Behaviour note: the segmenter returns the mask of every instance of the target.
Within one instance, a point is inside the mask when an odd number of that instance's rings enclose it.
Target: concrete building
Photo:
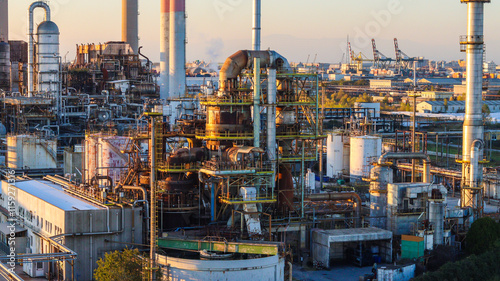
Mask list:
[[[439,100],[440,99],[448,99],[453,96],[454,93],[452,92],[438,91],[424,91],[419,93],[422,98]]]
[[[426,101],[417,104],[417,111],[421,113],[461,113],[465,112],[465,101],[447,101],[446,106],[444,101]],[[500,100],[487,100],[482,103],[487,105],[491,113],[500,112]]]
[[[46,271],[55,272],[65,280],[71,280],[71,266],[64,262],[49,262],[51,255],[58,251],[53,249],[56,241],[75,252],[77,256],[74,265],[75,280],[91,280],[98,259],[103,257],[106,252],[124,249],[124,243],[143,243],[142,225],[143,221],[140,207],[112,206],[105,205],[96,201],[91,202],[71,194],[61,186],[45,180],[25,180],[11,183],[2,180],[0,205],[2,212],[1,221],[5,222],[10,219],[13,211],[20,226],[26,230],[26,241],[23,245],[19,244],[24,255],[37,254],[46,255],[48,260],[35,262],[24,262],[23,270],[34,277],[45,276]],[[7,198],[14,192],[14,203]],[[16,205],[15,210],[9,209],[9,205]]]
[[[394,80],[384,79],[371,79],[370,82],[370,89],[376,90],[377,89],[391,89],[401,87],[403,86],[403,81]]]

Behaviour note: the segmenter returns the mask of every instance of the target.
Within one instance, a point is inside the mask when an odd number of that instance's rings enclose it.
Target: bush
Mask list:
[[[477,219],[472,225],[470,229],[467,234],[466,239],[466,247],[467,253],[472,254],[480,254],[485,252],[492,248],[494,244],[500,237],[500,224],[495,222],[494,220],[488,217]]]

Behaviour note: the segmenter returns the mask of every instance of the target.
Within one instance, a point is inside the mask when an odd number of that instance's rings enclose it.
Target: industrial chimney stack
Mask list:
[[[483,125],[482,106],[483,64],[483,56],[484,38],[483,34],[484,16],[484,3],[489,3],[491,0],[461,0],[461,2],[467,4],[468,18],[467,35],[461,37],[461,50],[466,52],[467,62],[467,74],[466,85],[467,89],[466,100],[466,110],[463,127],[462,176],[462,182],[461,205],[463,208],[472,207],[476,213],[476,217],[481,215],[482,203],[482,179],[483,175],[482,170],[484,129]]]
[[[122,41],[127,42],[131,47],[133,51],[137,54],[139,45],[138,28],[138,0],[122,0]]]
[[[0,0],[0,42],[5,41],[3,42],[8,42],[9,36],[8,31],[9,27],[8,20],[8,0]]]
[[[159,82],[160,90],[160,98],[163,100],[167,100],[169,96],[169,56],[170,52],[169,50],[170,46],[169,42],[170,30],[170,0],[161,0],[161,19],[160,58],[160,78]]]
[[[169,85],[170,89],[169,94],[169,99],[177,99],[184,96],[186,89],[186,28],[185,5],[185,0],[170,0],[170,36],[169,40],[170,46],[170,80]]]
[[[252,47],[253,45],[253,50],[257,51],[261,49],[261,0],[254,0],[253,5],[253,29],[252,38],[253,42]]]

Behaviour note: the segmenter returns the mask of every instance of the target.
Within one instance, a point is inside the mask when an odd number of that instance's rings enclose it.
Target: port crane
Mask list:
[[[398,41],[397,38],[394,38],[394,42],[396,57],[396,70],[398,73],[405,72],[413,68],[413,63],[416,62],[423,62],[425,58],[421,57],[410,57],[402,51],[399,47]]]
[[[394,59],[388,57],[381,53],[377,48],[376,44],[375,39],[372,39],[372,44],[374,60],[374,68],[377,69],[388,69],[390,65],[394,60]]]

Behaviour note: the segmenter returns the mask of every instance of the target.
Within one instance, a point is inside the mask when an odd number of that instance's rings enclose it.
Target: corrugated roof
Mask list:
[[[444,101],[442,100],[438,100],[440,101],[425,101],[420,103],[426,103],[433,106],[444,106]],[[482,102],[484,103],[482,104],[486,104],[489,106],[500,106],[500,100],[487,100]],[[465,106],[465,101],[448,101],[448,106]]]

